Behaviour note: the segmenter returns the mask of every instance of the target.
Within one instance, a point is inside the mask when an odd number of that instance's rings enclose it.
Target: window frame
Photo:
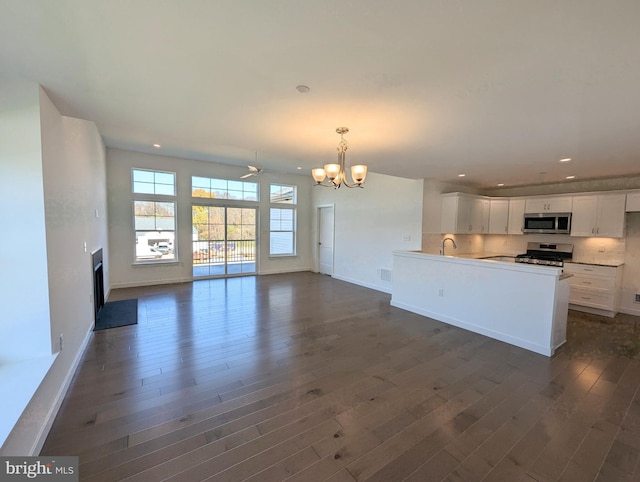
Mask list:
[[[177,198],[177,175],[175,172],[135,167],[131,169],[131,190],[132,198],[131,202],[132,210],[133,244],[133,266],[145,266],[161,264],[174,264],[179,262],[178,253],[178,246],[177,225],[178,227],[177,212],[178,207]],[[173,258],[139,259],[138,254],[139,232],[148,233],[157,233],[168,232],[173,233],[173,245],[172,243]],[[161,203],[170,204],[173,215],[173,229],[138,229],[138,216],[136,213],[136,204],[141,202],[148,203],[154,203],[154,227],[157,228],[157,203]],[[153,193],[147,192],[136,192],[135,171],[153,173],[154,181],[147,184],[153,184]],[[173,194],[157,193],[156,185],[165,186],[171,185],[167,183],[156,183],[155,178],[157,174],[164,175],[170,174],[173,179]],[[146,182],[137,180],[137,182]]]
[[[269,258],[297,257],[297,186],[293,185],[276,183],[269,183]],[[274,253],[273,248],[272,237],[273,233],[290,233],[291,237],[292,248],[291,252],[283,253]],[[278,229],[274,229],[273,214],[274,209],[281,212],[287,211],[291,213],[291,229],[282,229],[282,219],[280,216]],[[273,187],[279,187],[281,191],[285,188],[291,188],[293,192],[291,198],[280,201],[273,199]]]

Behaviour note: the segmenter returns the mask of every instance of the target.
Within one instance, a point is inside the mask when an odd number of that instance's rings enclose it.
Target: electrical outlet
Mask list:
[[[59,348],[61,352],[63,350],[64,340],[64,336],[62,333],[59,338]]]
[[[635,301],[636,303],[640,303],[640,293],[636,293],[635,296]]]
[[[598,248],[598,252],[600,253],[604,253],[605,251],[605,246],[601,246]]]
[[[438,295],[439,297],[443,297],[443,290],[444,292],[443,288],[440,288],[438,291]]]

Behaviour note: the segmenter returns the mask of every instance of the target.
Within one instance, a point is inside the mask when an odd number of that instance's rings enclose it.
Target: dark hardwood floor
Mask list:
[[[139,324],[94,333],[43,449],[42,455],[79,455],[81,481],[225,480],[278,481],[481,481],[640,481],[640,348],[637,318],[628,316],[610,320],[570,312],[569,341],[552,359],[389,306],[391,296],[313,273],[279,275],[198,281],[193,283],[112,291],[110,300],[139,298]]]

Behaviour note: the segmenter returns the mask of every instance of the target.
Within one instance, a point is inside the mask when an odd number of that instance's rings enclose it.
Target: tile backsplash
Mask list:
[[[458,247],[455,253],[462,254],[486,252],[513,255],[521,254],[526,251],[528,242],[560,243],[574,244],[573,258],[575,261],[593,263],[624,262],[625,256],[625,238],[592,238],[572,237],[565,235],[530,235],[452,235]],[[424,233],[423,237],[422,250],[427,253],[438,254],[441,248],[444,235]],[[447,247],[448,253],[453,254],[453,247],[448,242]]]

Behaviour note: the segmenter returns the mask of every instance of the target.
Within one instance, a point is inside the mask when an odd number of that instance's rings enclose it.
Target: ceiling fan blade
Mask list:
[[[258,172],[262,169],[260,169],[254,166],[250,165],[247,166],[251,172]]]
[[[250,177],[256,174],[252,172],[241,176],[240,178],[243,179]]]

